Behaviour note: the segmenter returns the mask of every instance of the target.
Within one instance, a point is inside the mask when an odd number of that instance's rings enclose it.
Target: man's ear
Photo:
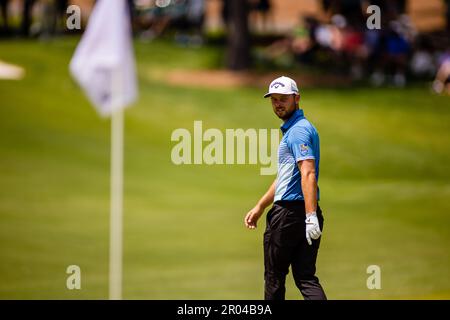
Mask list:
[[[298,105],[300,100],[300,95],[295,95],[295,104]]]

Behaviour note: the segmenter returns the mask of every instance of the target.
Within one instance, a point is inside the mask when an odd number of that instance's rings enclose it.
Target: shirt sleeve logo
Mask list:
[[[300,147],[300,153],[303,157],[304,156],[308,153],[308,148],[307,144],[301,144]]]

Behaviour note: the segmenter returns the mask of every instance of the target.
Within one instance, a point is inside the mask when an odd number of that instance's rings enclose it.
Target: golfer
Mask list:
[[[271,81],[268,92],[264,97],[270,97],[274,113],[284,122],[281,127],[283,137],[280,143],[278,153],[278,171],[276,179],[254,208],[249,211],[245,217],[245,226],[250,229],[256,228],[258,220],[269,205],[273,203],[272,208],[267,212],[266,229],[264,234],[265,300],[285,300],[285,281],[290,265],[296,285],[305,299],[326,299],[326,295],[315,274],[316,270],[316,262],[324,220],[318,203],[319,197],[318,181],[320,156],[319,137],[316,129],[305,117],[303,111],[299,106],[300,97],[297,85],[293,79],[283,76]]]

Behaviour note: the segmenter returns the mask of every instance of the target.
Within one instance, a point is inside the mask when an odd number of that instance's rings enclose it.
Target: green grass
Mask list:
[[[180,49],[165,42],[136,43],[140,85],[140,99],[126,114],[125,140],[124,299],[259,299],[263,297],[263,266],[262,235],[265,223],[261,221],[257,231],[244,230],[242,218],[267,188],[273,177],[259,175],[259,165],[173,165],[170,159],[172,131],[177,128],[193,129],[193,120],[203,120],[203,128],[277,128],[279,124],[266,100],[260,98],[266,88],[212,89],[173,87],[163,82],[164,71],[176,69],[205,69],[219,66],[224,54],[217,48]],[[450,299],[449,217],[450,209],[450,104],[448,98],[431,95],[425,87],[416,86],[405,89],[304,89],[302,105],[308,117],[320,131],[322,152],[320,174],[321,204],[325,217],[325,228],[318,260],[318,275],[330,299]],[[0,299],[103,299],[108,297],[109,185],[109,120],[100,119],[68,74],[68,65],[77,39],[62,39],[52,42],[14,41],[0,42],[0,59],[23,66],[27,75],[22,81],[0,81]],[[66,290],[66,267],[79,264],[82,272],[82,290]],[[373,264],[381,266],[382,290],[368,290],[366,268]],[[290,276],[286,296],[298,300],[299,295]]]

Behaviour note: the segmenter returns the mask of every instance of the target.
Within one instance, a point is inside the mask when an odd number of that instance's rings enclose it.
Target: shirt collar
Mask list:
[[[281,130],[284,135],[292,125],[293,125],[301,119],[304,118],[304,113],[302,109],[297,109],[292,115],[286,122],[285,121],[281,127]]]

